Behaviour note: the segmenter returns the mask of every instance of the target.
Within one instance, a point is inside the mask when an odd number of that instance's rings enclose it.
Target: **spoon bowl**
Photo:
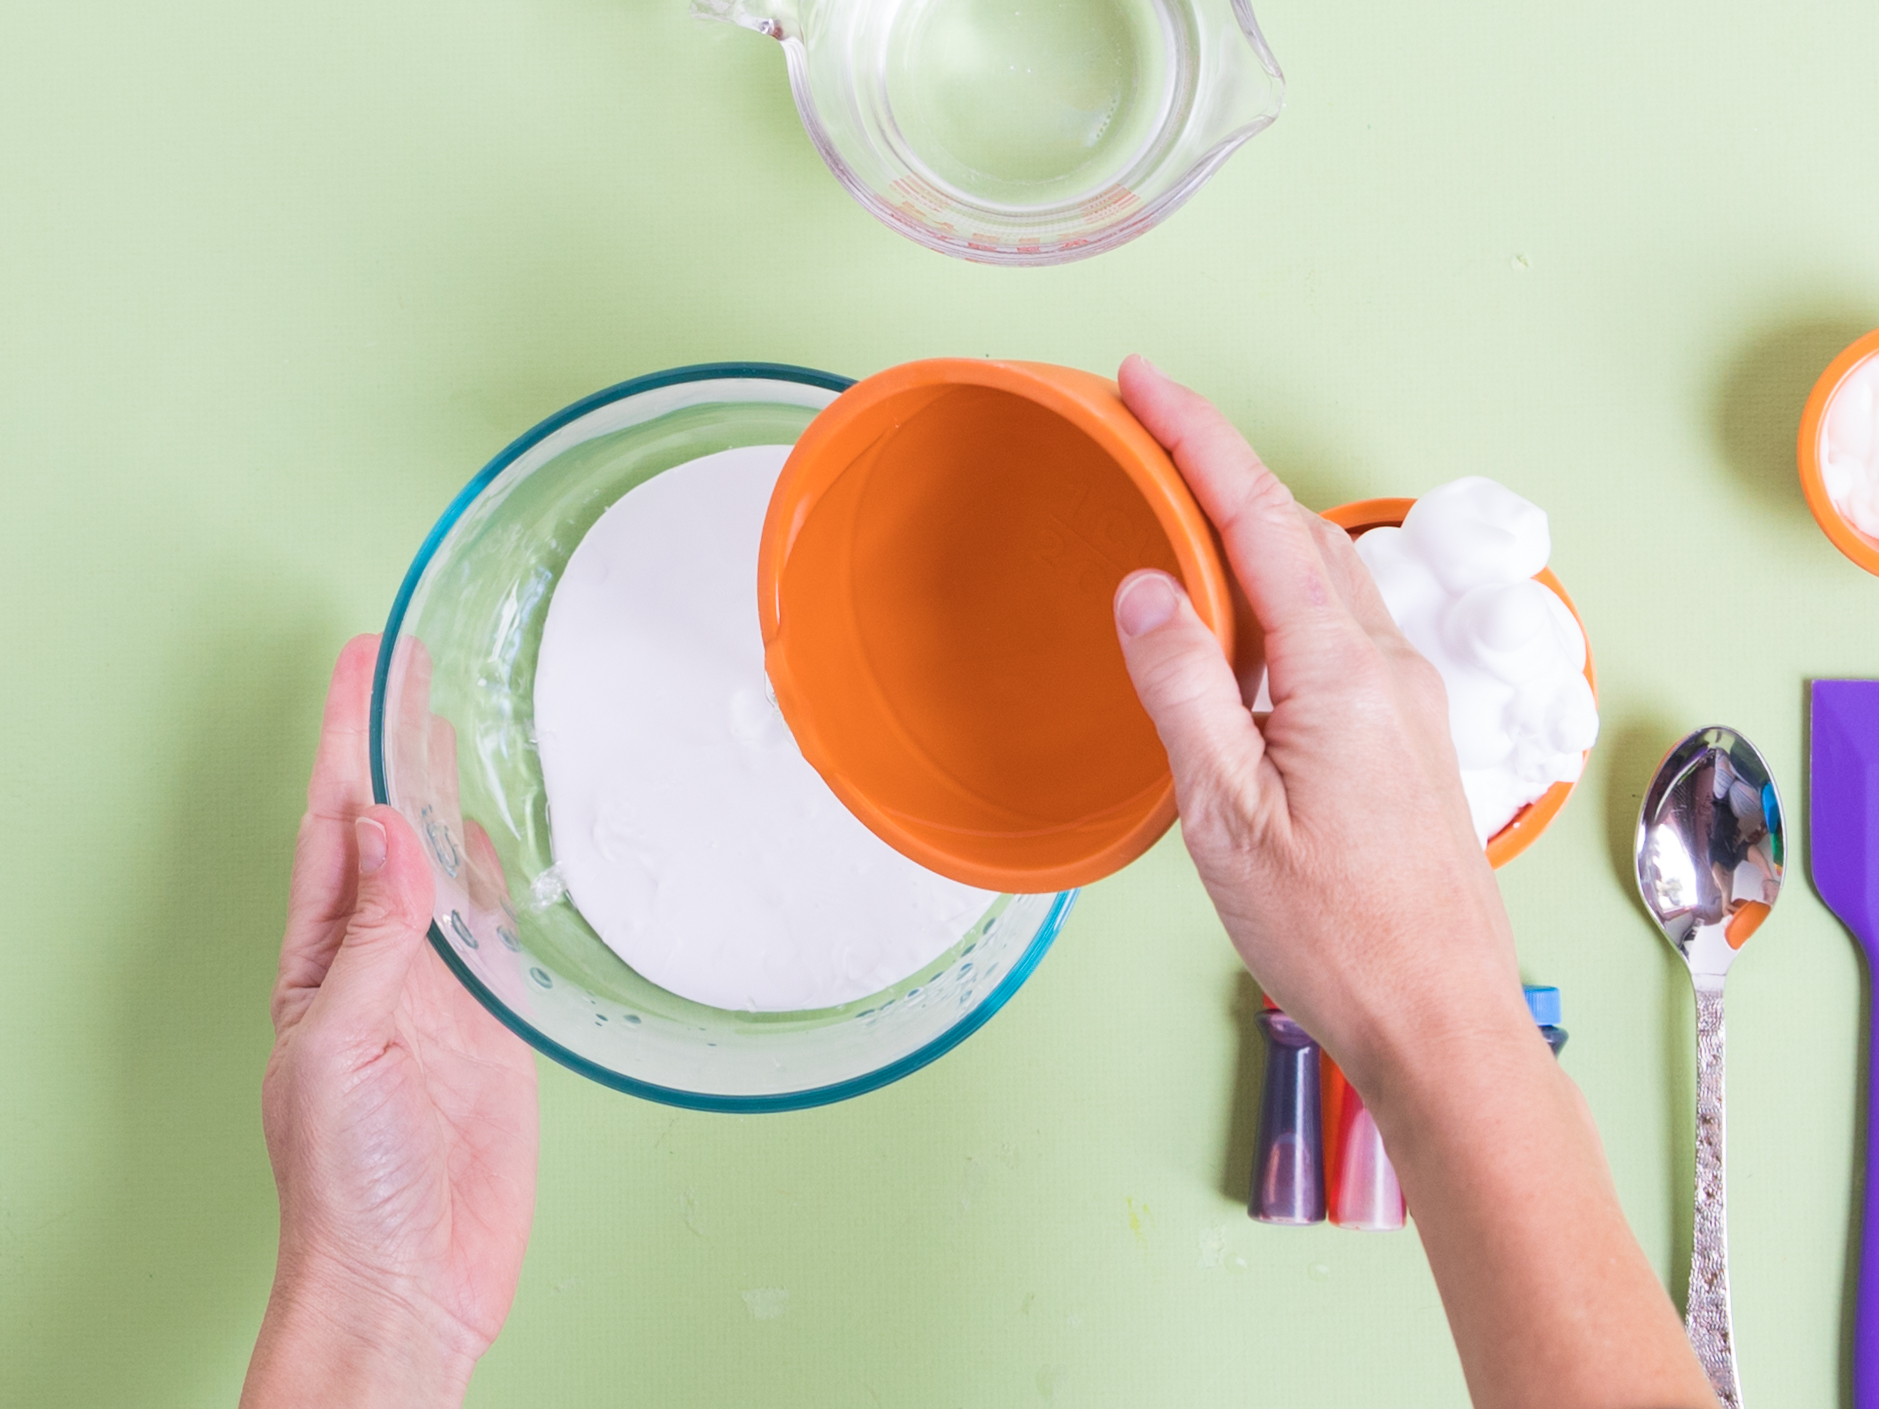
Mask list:
[[[1727,1274],[1723,985],[1735,955],[1766,919],[1779,895],[1785,859],[1783,814],[1771,769],[1759,751],[1737,731],[1712,725],[1686,736],[1662,760],[1645,794],[1635,838],[1636,876],[1645,906],[1690,970],[1696,997],[1698,1057],[1694,1231],[1686,1313],[1686,1330],[1724,1409],[1741,1409]]]
[[[1637,878],[1644,903],[1696,979],[1722,981],[1740,948],[1767,917],[1780,889],[1785,853],[1782,815],[1770,768],[1753,744],[1734,730],[1713,726],[1696,731],[1677,744],[1661,763],[1643,802],[1636,838]]]

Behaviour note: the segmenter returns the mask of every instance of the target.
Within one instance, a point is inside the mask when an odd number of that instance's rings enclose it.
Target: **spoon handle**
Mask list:
[[[1856,1306],[1853,1363],[1853,1409],[1879,1409],[1879,1047],[1869,1038],[1869,1069],[1867,1079],[1867,1121],[1861,1249]]]
[[[1686,1332],[1724,1409],[1741,1409],[1728,1283],[1726,1222],[1724,997],[1721,979],[1698,980],[1696,990],[1698,1069],[1693,1249],[1688,1286]]]

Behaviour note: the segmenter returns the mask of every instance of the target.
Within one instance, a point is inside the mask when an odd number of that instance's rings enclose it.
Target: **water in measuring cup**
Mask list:
[[[1159,0],[906,0],[888,36],[887,98],[910,155],[939,184],[991,204],[1033,206],[1085,200],[1117,182],[1156,139],[1177,86],[1178,34]]]

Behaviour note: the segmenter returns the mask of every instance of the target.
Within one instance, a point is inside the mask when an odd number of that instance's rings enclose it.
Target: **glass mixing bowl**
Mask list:
[[[850,379],[785,365],[720,364],[663,371],[599,392],[547,419],[503,450],[457,495],[423,543],[393,604],[378,659],[371,710],[370,753],[375,797],[400,809],[426,844],[437,887],[431,943],[452,971],[504,1024],[551,1058],[601,1083],[667,1104],[724,1111],[788,1110],[845,1099],[896,1080],[944,1054],[991,1018],[1036,967],[1063,924],[1076,894],[1002,895],[949,951],[893,988],[836,1008],[809,1012],[749,1013],[716,1009],[682,999],[642,978],[609,950],[570,902],[553,868],[546,801],[532,730],[534,676],[542,626],[555,582],[587,530],[613,502],[662,471],[706,454],[746,445],[791,444]]]
[[[1175,210],[1243,143],[1272,123],[1282,107],[1284,78],[1245,0],[723,0],[693,0],[694,13],[756,30],[781,41],[798,114],[824,161],[850,194],[887,225],[930,248],[976,261],[1005,264],[1053,264],[1092,255],[1133,239]]]

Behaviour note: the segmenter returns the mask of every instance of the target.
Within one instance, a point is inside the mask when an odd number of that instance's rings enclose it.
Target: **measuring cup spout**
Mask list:
[[[1217,62],[1197,95],[1196,127],[1209,144],[1230,141],[1234,148],[1272,123],[1283,107],[1284,76],[1261,31],[1248,0],[1211,0],[1212,13],[1202,12],[1202,25],[1214,28],[1214,42],[1209,46]]]
[[[793,0],[692,0],[691,11],[696,17],[727,22],[780,39],[801,35]]]

